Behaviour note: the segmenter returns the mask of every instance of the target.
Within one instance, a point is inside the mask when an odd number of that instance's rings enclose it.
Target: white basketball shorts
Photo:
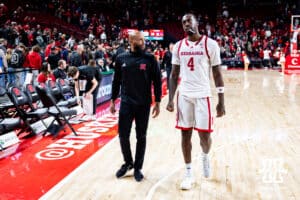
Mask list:
[[[209,132],[209,133],[213,131],[212,124],[213,126],[213,119],[211,111],[211,101],[209,97],[201,98],[192,98],[185,96],[179,94],[177,100],[177,121],[176,128],[183,130],[190,130],[194,129],[201,132]]]

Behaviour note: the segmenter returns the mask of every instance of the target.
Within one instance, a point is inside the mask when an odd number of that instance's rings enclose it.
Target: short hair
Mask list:
[[[65,60],[61,59],[58,61],[58,66],[62,65],[65,61],[66,62]]]
[[[68,76],[70,77],[74,77],[78,71],[78,68],[74,66],[70,66],[68,70]]]
[[[189,15],[195,19],[197,22],[197,19],[195,15],[196,14],[191,13],[187,13],[183,15],[182,20],[184,16],[188,16]]]
[[[90,59],[88,63],[88,66],[96,66],[96,61],[94,59]]]
[[[37,45],[36,45],[32,47],[32,50],[35,52],[40,52],[41,50],[41,48]]]

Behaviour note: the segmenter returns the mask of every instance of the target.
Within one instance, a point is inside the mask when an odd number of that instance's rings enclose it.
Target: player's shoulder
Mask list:
[[[205,36],[207,40],[207,43],[213,45],[218,45],[217,41],[214,39],[207,36]]]
[[[217,49],[215,48],[219,48],[219,46],[216,40],[213,39],[207,36],[204,37],[207,37],[207,47],[211,49],[212,48]]]

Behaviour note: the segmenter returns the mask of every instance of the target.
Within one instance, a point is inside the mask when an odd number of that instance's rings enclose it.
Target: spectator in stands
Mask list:
[[[79,44],[81,45],[78,45],[76,51],[74,51],[71,53],[70,60],[70,64],[71,66],[75,66],[78,67],[83,65],[82,57],[84,49],[84,45],[83,44]]]
[[[112,54],[113,52],[112,57],[112,64],[114,67],[115,63],[116,57],[120,54],[126,51],[125,50],[125,49],[123,45],[121,45],[119,41],[114,41],[112,44]]]
[[[50,80],[55,81],[56,80],[54,75],[50,72],[52,71],[49,71],[50,65],[49,67],[49,63],[45,62],[42,65],[40,72],[37,77],[37,82],[40,83],[46,83],[47,80]]]
[[[6,41],[5,39],[0,39],[0,86],[4,88],[6,87],[5,77],[6,77],[4,73],[7,71],[8,66],[7,66],[6,49],[5,45]]]
[[[52,47],[55,47],[55,40],[50,40],[48,45],[46,46],[45,53],[45,58],[46,58],[50,55]]]
[[[170,42],[169,47],[168,49],[167,47],[163,58],[163,65],[166,71],[167,77],[167,87],[169,90],[169,80],[172,67],[171,60],[172,56],[172,52],[174,44]]]
[[[104,50],[103,44],[99,44],[98,43],[97,48],[95,52],[95,57],[94,55],[95,60],[99,59],[99,58],[103,59],[104,58],[104,54],[105,48]]]
[[[33,46],[31,51],[30,51],[28,55],[29,67],[31,69],[32,73],[32,77],[30,82],[31,82],[36,79],[37,76],[42,66],[42,58],[40,54],[41,49],[40,48],[40,47],[36,45],[37,46]]]
[[[52,48],[51,46],[51,51],[50,55],[49,55],[47,60],[50,65],[50,69],[51,71],[55,70],[58,66],[58,62],[61,58],[60,51],[59,53],[59,48],[55,46],[53,46]]]
[[[104,59],[100,59],[102,58],[98,59],[97,60],[97,65],[99,68],[101,72],[106,72],[110,70],[109,65],[108,67],[104,61]]]
[[[66,61],[62,59],[58,61],[58,66],[53,72],[53,74],[57,80],[59,78],[63,79],[66,79],[67,77],[67,75],[65,71],[67,66]]]

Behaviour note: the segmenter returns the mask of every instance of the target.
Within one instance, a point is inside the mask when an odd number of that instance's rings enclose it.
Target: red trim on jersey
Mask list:
[[[180,57],[180,53],[179,55],[180,50],[183,40],[181,40],[179,44],[178,50],[177,54],[178,52],[178,57]]]
[[[185,42],[188,47],[189,45],[186,37]]]
[[[205,47],[206,53],[210,61],[210,57],[208,52],[207,41],[208,38],[209,37],[205,36]]]
[[[201,35],[201,36],[197,42],[196,41],[195,45],[198,45],[202,39],[203,37],[203,35]]]
[[[196,45],[198,45],[202,39],[203,37],[203,36],[202,34],[195,44]],[[186,37],[185,42],[188,47],[189,46],[188,39]]]
[[[201,132],[205,132],[210,133],[214,131],[211,129],[202,129],[194,128],[195,130]]]
[[[208,130],[211,130],[211,113],[210,100],[208,96],[207,98],[208,109],[209,119]]]
[[[193,128],[194,127],[187,128],[178,126],[177,124],[175,127],[176,128],[182,130],[188,131],[186,130],[192,130]]]
[[[178,108],[178,101],[179,91],[177,94],[177,99],[176,106],[177,110],[176,119],[176,126],[178,126],[179,115]]]

